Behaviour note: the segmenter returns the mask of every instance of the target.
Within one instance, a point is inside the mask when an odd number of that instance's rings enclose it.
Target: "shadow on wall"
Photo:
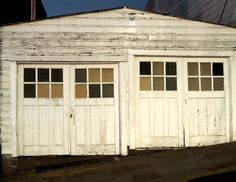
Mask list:
[[[1,143],[2,145],[1,132],[1,127],[2,119],[0,116],[0,173],[2,173],[2,150]],[[1,28],[0,31],[0,82],[1,84],[2,72],[2,63],[1,65],[2,55],[1,57],[2,53],[1,55],[2,51],[2,43]],[[0,100],[2,96],[1,88],[2,89],[0,86]]]

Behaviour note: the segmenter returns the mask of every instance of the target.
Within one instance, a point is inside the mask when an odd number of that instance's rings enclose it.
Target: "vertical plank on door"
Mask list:
[[[38,112],[38,108],[37,106],[33,106],[34,112],[34,127],[32,128],[33,134],[33,140],[34,140],[33,142],[34,146],[38,146],[39,144],[39,129],[38,131],[39,125],[39,119],[38,121],[39,117]]]
[[[54,106],[54,118],[55,136],[54,134],[55,141],[55,145],[63,145],[64,141],[63,143],[64,130],[63,132],[64,120],[64,111],[63,106]]]
[[[199,97],[198,102],[198,107],[197,105],[198,111],[197,109],[199,117],[199,118],[197,122],[198,122],[197,126],[195,127],[198,127],[198,134],[197,132],[196,136],[206,136],[207,134],[207,117],[206,119],[207,113],[207,106],[206,108],[207,99],[200,99]]]
[[[85,141],[86,145],[90,145],[91,143],[91,119],[90,110],[90,106],[88,105],[83,107],[85,107]]]
[[[215,116],[214,118],[215,112],[215,99],[209,98],[211,99],[207,99],[207,106],[206,104],[207,109],[207,113],[208,119],[207,117],[208,125],[208,134],[209,136],[213,136],[216,135],[215,130],[216,129],[215,126]]]
[[[114,119],[115,115],[115,111],[114,106],[106,106],[106,112],[105,110],[106,120],[106,144],[115,144],[115,122],[114,124],[115,118]]]
[[[168,121],[169,125],[169,136],[178,136],[178,99],[174,98],[170,98],[169,100],[168,98],[169,112],[169,123]]]
[[[199,117],[198,100],[193,98],[191,99],[189,99],[189,103],[188,107],[189,113],[188,120],[189,118],[189,133],[190,137],[198,136],[198,129],[199,131],[198,126]]]
[[[90,115],[91,131],[91,144],[100,144],[100,106],[90,106]]]
[[[219,98],[221,99],[217,99],[216,102],[215,107],[216,105],[216,114],[215,118],[216,116],[217,125],[217,129],[216,133],[218,133],[218,135],[225,136],[226,132],[226,125],[224,121],[225,117],[224,118],[225,111],[224,113],[225,109],[225,99]]]
[[[141,117],[140,116],[141,124],[141,135],[145,136],[149,136],[149,132],[150,118],[150,105],[149,98],[140,98],[140,109],[142,112],[140,113]]]
[[[46,106],[38,106],[39,114],[39,145],[48,145],[48,136],[49,138],[48,133],[49,133],[48,128],[49,130],[48,125],[49,121],[48,120],[48,116],[49,114],[48,109],[50,109]]]
[[[101,139],[100,144],[105,145],[106,143],[106,132],[107,134],[106,127],[106,112],[104,111],[106,111],[105,107],[107,106],[101,105],[100,108],[100,113],[101,111],[100,118],[100,141]]]
[[[150,98],[149,100],[150,108],[149,106],[150,110],[149,113],[150,111],[150,119],[149,132],[149,136],[155,136],[155,132],[156,134],[155,129],[156,131],[155,122],[155,111],[154,102],[154,98]]]
[[[48,138],[49,146],[52,146],[55,144],[55,122],[54,111],[54,107],[51,102],[48,107],[48,127],[49,131],[48,134]],[[50,147],[49,148],[50,151]],[[51,152],[53,152],[52,150]]]
[[[164,105],[163,98],[156,98],[154,102],[155,106],[155,122],[156,134],[154,135],[159,136],[163,136],[164,134]]]
[[[164,136],[168,136],[169,132],[169,110],[168,99],[170,98],[164,98]]]
[[[24,114],[25,112],[24,117],[24,144],[27,145],[33,145],[33,138],[34,134],[33,134],[34,118],[34,107],[30,106],[25,106],[24,109]]]
[[[85,121],[86,120],[85,115],[85,106],[76,106],[75,119],[76,131],[75,133],[76,137],[76,145],[84,145],[85,143],[85,130],[86,126]]]

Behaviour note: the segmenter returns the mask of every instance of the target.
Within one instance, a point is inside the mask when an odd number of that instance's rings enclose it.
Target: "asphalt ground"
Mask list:
[[[113,160],[102,162],[94,161],[87,164],[85,163],[73,165],[69,165],[55,168],[47,168],[37,171],[19,172],[13,175],[0,175],[0,181],[19,182],[88,182],[146,182],[159,181],[182,182],[189,181],[193,182],[210,181],[222,181],[227,182],[236,181],[236,143],[231,143],[229,144],[224,144],[212,146],[180,149],[175,149],[151,151],[144,151],[136,152],[134,155],[125,157],[114,157]]]

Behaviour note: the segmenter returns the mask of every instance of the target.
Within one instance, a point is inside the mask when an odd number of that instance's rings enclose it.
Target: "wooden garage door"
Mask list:
[[[137,102],[136,107],[137,120],[136,121],[136,148],[151,147],[178,147],[183,146],[183,139],[182,106],[181,87],[182,87],[181,80],[181,58],[171,58],[145,57],[136,58],[136,71],[138,71],[136,74],[136,89],[138,90],[138,94],[136,97]]]
[[[110,155],[119,154],[119,124],[118,101],[118,73],[116,65],[77,65],[72,67],[71,72],[72,88],[71,92],[72,100],[71,99],[73,114],[73,121],[71,139],[72,155]]]
[[[108,155],[119,154],[119,126],[118,103],[118,71],[116,65],[61,65],[19,65],[19,79],[20,79],[18,91],[18,118],[19,128],[18,132],[19,148],[19,155],[24,156],[53,155]]]
[[[185,140],[186,146],[196,146],[209,145],[227,142],[229,142],[229,122],[228,91],[228,83],[227,60],[222,58],[184,58],[185,67],[185,109],[185,133],[186,135]]]

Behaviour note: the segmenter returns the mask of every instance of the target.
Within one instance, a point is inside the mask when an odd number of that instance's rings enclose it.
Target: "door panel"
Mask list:
[[[66,75],[65,70],[63,66],[51,66],[51,67],[43,65],[20,65],[19,68],[19,76],[20,80],[19,89],[19,99],[18,106],[19,110],[18,114],[19,118],[19,151],[20,155],[28,156],[37,155],[62,155],[69,154],[68,135],[68,119],[64,114],[66,110],[64,93],[65,93],[65,89],[63,90],[63,86],[65,87],[63,80],[66,79]],[[55,70],[60,70],[64,76],[61,81],[53,81],[52,75]],[[59,85],[62,89],[56,90],[61,95],[53,95],[53,92],[55,92],[54,85]]]
[[[73,120],[71,139],[72,155],[110,155],[119,154],[119,139],[116,137],[119,136],[118,104],[118,94],[117,92],[118,74],[116,65],[79,65],[75,66],[72,66],[71,76],[72,84],[72,90],[71,94],[72,96]]]
[[[186,92],[185,117],[186,129],[185,127],[186,141],[186,146],[196,146],[209,145],[228,142],[229,140],[229,127],[227,105],[228,94],[227,83],[228,78],[227,75],[227,60],[220,58],[184,58],[186,72],[185,73],[186,77],[185,82],[187,83],[185,88]],[[192,78],[196,79],[198,83],[198,87],[189,87],[189,79],[193,79]],[[207,78],[210,82],[204,82]],[[195,64],[195,71],[193,68]],[[191,66],[191,72],[189,71]],[[218,83],[219,80],[222,83]],[[193,90],[190,88],[194,88]]]
[[[136,73],[136,87],[139,93],[137,99],[138,111],[136,137],[136,148],[149,147],[177,147],[183,145],[183,136],[182,115],[181,104],[182,100],[180,95],[181,93],[181,84],[180,80],[181,74],[181,68],[180,70],[181,60],[178,58],[156,58],[146,57],[144,58],[140,57],[136,59],[136,70],[139,70],[139,73]]]

